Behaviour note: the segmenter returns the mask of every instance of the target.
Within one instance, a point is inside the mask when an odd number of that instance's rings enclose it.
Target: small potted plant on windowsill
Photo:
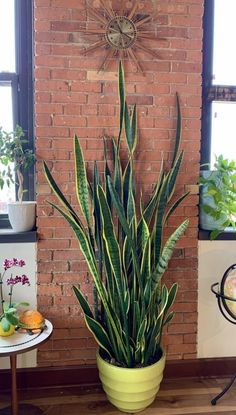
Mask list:
[[[200,178],[200,228],[206,230],[211,230],[210,239],[214,239],[227,228],[229,227],[234,231],[236,231],[236,162],[233,160],[230,161],[224,158],[222,154],[216,157],[214,165],[215,170],[202,170]]]
[[[15,232],[30,231],[35,225],[35,211],[36,201],[23,201],[23,197],[26,192],[24,188],[24,172],[30,168],[35,163],[35,156],[32,149],[28,148],[28,141],[24,137],[24,132],[22,128],[17,125],[14,131],[9,133],[5,131],[0,127],[0,191],[6,186],[9,187],[11,183],[15,183],[17,187],[17,202],[8,202],[8,212],[10,224]]]

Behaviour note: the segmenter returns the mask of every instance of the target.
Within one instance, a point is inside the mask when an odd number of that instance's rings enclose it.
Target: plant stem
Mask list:
[[[1,312],[0,314],[4,314],[3,305],[4,301],[3,296],[3,277],[4,273],[1,277],[1,273],[0,275],[0,302]]]
[[[19,169],[15,172],[17,173],[18,182],[18,186],[19,186],[17,194],[19,202],[21,203],[23,198],[23,179],[24,181],[23,175]]]

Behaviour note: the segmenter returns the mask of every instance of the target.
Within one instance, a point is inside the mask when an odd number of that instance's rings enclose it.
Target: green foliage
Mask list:
[[[226,227],[232,226],[235,231],[236,227],[236,162],[233,160],[230,161],[221,155],[216,158],[214,165],[215,170],[210,173],[208,177],[200,177],[200,184],[203,188],[202,195],[203,204],[202,207],[204,211],[217,221],[216,223],[216,227],[211,233],[211,239],[215,239]]]
[[[181,223],[165,242],[163,234],[167,219],[172,215],[179,204],[188,194],[181,195],[172,203],[171,201],[183,156],[179,149],[181,130],[181,117],[178,96],[177,97],[177,129],[173,160],[168,170],[162,169],[148,202],[144,205],[142,193],[138,198],[134,172],[134,154],[137,142],[137,112],[134,106],[131,116],[125,98],[125,87],[122,64],[119,65],[120,126],[117,140],[111,139],[113,170],[111,172],[108,156],[108,140],[104,138],[104,152],[105,168],[101,179],[95,161],[93,181],[89,182],[82,151],[78,138],[74,138],[76,188],[76,192],[83,219],[80,219],[55,182],[45,162],[44,169],[49,185],[61,203],[62,207],[51,204],[67,221],[73,229],[94,281],[95,291],[94,306],[90,305],[78,286],[73,288],[84,314],[87,326],[94,336],[103,354],[111,361],[120,366],[131,367],[148,365],[160,357],[162,332],[165,325],[172,320],[174,313],[170,310],[177,294],[177,283],[169,289],[162,283],[162,277],[167,268],[176,243],[188,226],[188,219]],[[123,136],[126,138],[127,160],[124,166],[120,158],[120,142]]]
[[[33,165],[35,161],[35,157],[31,149],[27,148],[28,140],[24,139],[24,133],[21,127],[17,125],[14,131],[9,133],[5,131],[0,126],[0,189],[2,189],[5,185],[9,187],[11,183],[16,183],[18,186],[18,199],[22,201],[24,189],[23,188],[23,171],[29,169]],[[14,179],[17,175],[17,181]]]

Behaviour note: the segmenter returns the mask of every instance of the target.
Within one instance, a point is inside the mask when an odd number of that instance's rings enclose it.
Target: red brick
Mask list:
[[[85,327],[81,310],[71,290],[72,285],[80,283],[92,304],[91,278],[75,237],[65,220],[46,203],[46,199],[57,202],[46,182],[42,169],[42,159],[46,160],[56,180],[71,203],[78,206],[74,185],[73,137],[75,133],[80,136],[87,167],[92,170],[94,159],[98,160],[99,170],[104,169],[102,135],[118,135],[119,101],[117,93],[117,60],[113,58],[108,71],[96,73],[105,53],[104,48],[86,56],[81,54],[85,44],[89,45],[94,41],[78,32],[78,27],[84,25],[86,20],[84,0],[35,0],[35,101],[36,127],[38,215],[37,222],[39,239],[38,248],[38,303],[41,309],[54,323],[54,337],[38,351],[39,366],[84,364],[95,363],[95,341]],[[178,0],[158,3],[158,36],[163,36],[164,40],[153,39],[146,41],[146,45],[160,54],[160,59],[154,59],[147,53],[139,51],[138,55],[145,73],[138,73],[132,62],[125,61],[125,73],[128,104],[138,104],[139,141],[135,157],[139,160],[135,167],[138,183],[144,192],[151,192],[160,168],[161,158],[168,161],[173,153],[174,131],[176,119],[175,92],[179,91],[182,113],[182,147],[186,153],[177,188],[178,195],[184,190],[193,189],[192,195],[178,208],[174,217],[168,220],[167,237],[185,217],[190,216],[190,224],[184,236],[178,244],[165,277],[168,285],[178,280],[179,290],[175,306],[176,315],[163,339],[170,359],[196,358],[198,256],[197,252],[198,214],[198,195],[195,189],[199,173],[200,142],[202,30],[203,0]],[[151,12],[151,2],[147,2],[146,9]],[[126,157],[122,146],[122,158]]]

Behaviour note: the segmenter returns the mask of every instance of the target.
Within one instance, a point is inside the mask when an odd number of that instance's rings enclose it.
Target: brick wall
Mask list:
[[[76,241],[64,220],[46,203],[46,199],[53,200],[42,172],[42,159],[46,160],[56,179],[71,202],[75,203],[73,168],[72,139],[75,133],[80,137],[88,167],[94,159],[102,163],[102,136],[104,127],[107,134],[117,134],[118,117],[117,72],[117,61],[113,61],[108,72],[98,74],[97,69],[104,54],[102,50],[84,57],[81,53],[85,43],[91,43],[92,39],[75,31],[79,25],[84,23],[86,18],[83,0],[35,0],[35,122],[36,128],[38,227],[39,236],[38,249],[38,307],[54,324],[54,333],[52,339],[39,349],[38,356],[40,366],[94,363],[96,345],[84,325],[80,309],[72,293],[71,286],[79,282],[87,294],[91,295],[90,277]],[[167,225],[171,231],[186,217],[190,217],[190,226],[179,243],[169,270],[165,277],[168,282],[179,281],[179,290],[175,309],[177,313],[173,323],[168,327],[168,334],[165,338],[169,358],[196,358],[197,328],[197,202],[197,180],[199,168],[200,133],[202,27],[203,0],[157,0],[153,2],[158,11],[158,33],[164,40],[149,40],[148,45],[160,52],[161,60],[157,60],[145,53],[139,54],[146,76],[140,75],[129,61],[125,65],[125,74],[130,104],[137,102],[139,113],[139,140],[136,169],[140,186],[146,191],[150,191],[159,169],[162,152],[167,159],[173,143],[175,120],[175,91],[180,93],[183,121],[182,146],[185,150],[185,158],[176,191],[191,190],[191,194]],[[144,11],[151,8],[147,0]],[[100,2],[90,0],[96,7]]]

